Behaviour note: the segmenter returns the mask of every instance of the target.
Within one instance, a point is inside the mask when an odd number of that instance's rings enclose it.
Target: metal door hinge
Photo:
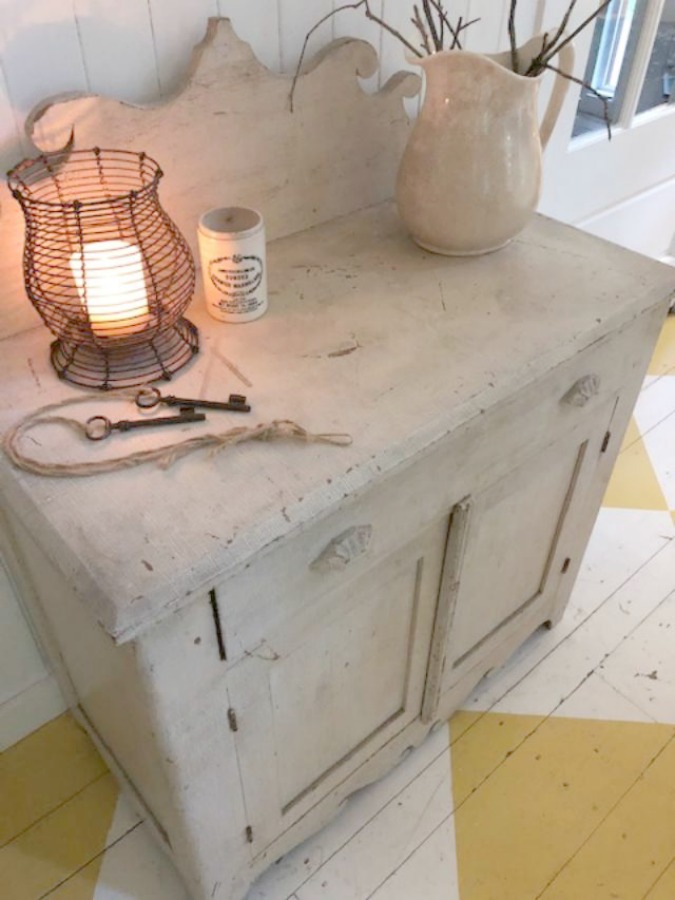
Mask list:
[[[608,431],[605,435],[601,448],[600,452],[603,453],[607,450],[611,437],[611,432]]]
[[[245,831],[247,843],[253,843],[253,830],[251,826],[249,826],[251,825],[247,826]]]
[[[238,731],[238,721],[235,710],[230,707],[227,714],[229,725],[231,731],[236,732]]]

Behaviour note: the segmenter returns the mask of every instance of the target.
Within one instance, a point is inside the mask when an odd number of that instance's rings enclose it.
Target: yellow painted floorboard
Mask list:
[[[675,315],[669,315],[665,322],[663,327],[648,369],[648,374],[654,376],[660,376],[672,371],[675,375]]]
[[[626,448],[618,456],[603,502],[604,507],[668,511],[668,505],[643,442],[634,420],[631,421],[622,445]]]
[[[88,737],[69,714],[58,717],[7,750],[0,755],[0,848],[106,772],[107,768]]]
[[[0,884],[6,898],[13,900],[36,900],[87,864],[103,851],[117,802],[118,788],[112,775],[108,774],[101,777],[0,849]]]
[[[648,893],[645,896],[644,900],[672,900],[675,896],[675,857],[668,867],[659,877]]]
[[[455,819],[460,895],[463,900],[533,900],[543,892],[554,876],[576,855],[673,736],[675,728],[665,725],[560,718],[545,719],[528,739],[510,755],[476,791],[470,792],[480,777],[466,754],[458,762],[452,749],[453,790],[458,807]],[[518,723],[498,724],[527,717],[488,714],[483,720],[483,741],[500,743],[503,728],[518,732]],[[566,900],[604,900],[605,895],[596,895],[586,887],[579,893],[568,894]],[[522,732],[531,731],[532,721],[524,722]],[[481,769],[482,760],[476,760],[476,768]]]
[[[450,738],[453,742],[453,724],[459,716],[475,716],[477,721],[471,727],[466,729],[452,745],[453,796],[455,807],[464,802],[481,784],[490,775],[512,754],[543,721],[543,717],[464,713],[457,714],[450,721]]]
[[[675,854],[675,737],[647,768],[580,850],[570,861],[542,896],[543,900],[568,900],[573,897],[614,898],[625,900],[644,897],[653,885],[655,877],[666,868]],[[674,891],[669,900],[675,898]]]

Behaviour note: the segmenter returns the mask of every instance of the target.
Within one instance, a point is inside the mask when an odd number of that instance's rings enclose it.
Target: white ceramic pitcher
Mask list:
[[[473,255],[489,252],[505,245],[524,228],[537,205],[541,188],[542,152],[553,129],[570,82],[558,75],[542,122],[539,126],[537,100],[542,75],[528,78],[510,71],[510,53],[488,56],[462,50],[439,52],[416,61],[426,74],[426,92],[423,105],[403,156],[397,179],[396,196],[399,213],[414,240],[423,248],[446,255]],[[523,71],[542,46],[542,37],[535,37],[518,51]],[[575,54],[570,44],[562,49],[555,67],[571,73]]]

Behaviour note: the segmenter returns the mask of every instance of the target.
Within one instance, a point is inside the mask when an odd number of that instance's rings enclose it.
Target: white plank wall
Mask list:
[[[340,0],[0,0],[0,165],[3,172],[29,151],[23,132],[26,117],[36,103],[61,92],[84,91],[106,94],[135,103],[155,102],[177,90],[189,65],[193,46],[204,36],[208,16],[229,16],[241,37],[248,41],[261,61],[274,71],[293,72],[307,30]],[[667,149],[673,145],[675,120],[673,116],[626,136],[618,135],[611,145],[597,145],[584,154],[567,152],[578,91],[572,89],[547,156],[543,210],[575,222],[602,213],[606,219],[612,207],[659,184],[672,186],[675,178],[675,156]],[[12,713],[11,737],[17,738],[16,699],[46,677],[28,630],[20,622],[14,596],[6,580],[0,580],[0,622],[13,623],[0,629],[0,660],[12,661],[0,669],[0,744],[3,738],[3,722]],[[324,25],[312,39],[310,51],[315,51],[337,36],[352,35],[370,40],[380,52],[381,70],[364,88],[375,90],[407,63],[399,43],[354,11],[345,11]],[[481,19],[467,34],[467,48],[491,53],[506,46],[507,0],[451,0],[451,15]],[[569,0],[521,0],[517,30],[523,41],[535,31],[559,19]],[[372,0],[372,9],[409,35],[411,0]],[[27,304],[3,310],[2,333],[12,333],[36,322]],[[51,700],[29,706],[24,731],[36,727],[58,707],[51,693]],[[15,251],[0,262],[4,279],[19,266],[19,239]],[[17,212],[1,209],[0,228],[19,228]],[[581,41],[576,73],[583,71],[589,38]],[[580,0],[579,12],[584,15],[597,0]],[[639,164],[641,151],[649,154],[650,167]]]
[[[47,96],[66,91],[87,91],[101,93],[137,103],[151,102],[174,92],[188,66],[193,46],[203,37],[208,16],[230,16],[239,34],[251,44],[260,60],[275,71],[293,72],[306,32],[320,18],[339,4],[337,0],[4,0],[0,5],[0,161],[5,169],[18,160],[27,148],[22,137],[23,121],[32,107]],[[399,44],[366,20],[360,11],[346,10],[320,28],[309,43],[310,55],[335,37],[356,35],[372,42],[381,53],[383,62],[379,84],[406,64]],[[454,15],[481,19],[467,34],[467,48],[489,52],[504,46],[507,0],[453,0],[450,5]],[[410,3],[406,0],[373,0],[372,9],[409,34]],[[521,0],[519,27],[525,36],[530,33],[545,0]]]

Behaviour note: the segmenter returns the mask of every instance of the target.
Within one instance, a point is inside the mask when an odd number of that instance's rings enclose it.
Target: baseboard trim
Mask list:
[[[55,679],[51,674],[31,685],[0,705],[0,753],[66,710],[67,706]]]

